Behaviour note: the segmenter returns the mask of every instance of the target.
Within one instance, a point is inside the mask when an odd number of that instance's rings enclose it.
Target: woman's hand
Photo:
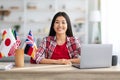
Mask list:
[[[72,64],[70,60],[64,59],[59,59],[57,60],[58,64],[71,65]]]

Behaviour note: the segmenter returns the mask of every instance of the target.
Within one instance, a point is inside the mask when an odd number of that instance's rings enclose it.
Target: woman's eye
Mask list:
[[[66,24],[66,22],[62,22],[62,24]]]
[[[54,23],[58,23],[60,22],[56,22]]]
[[[59,24],[66,24],[66,22],[59,22],[57,21],[54,23]]]

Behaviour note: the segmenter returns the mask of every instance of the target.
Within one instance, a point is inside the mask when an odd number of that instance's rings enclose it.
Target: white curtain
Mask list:
[[[101,0],[101,15],[102,19],[101,26],[101,33],[102,43],[108,43],[113,44],[113,54],[117,54],[120,58],[120,4],[119,0]],[[120,64],[120,60],[119,58],[119,62]]]

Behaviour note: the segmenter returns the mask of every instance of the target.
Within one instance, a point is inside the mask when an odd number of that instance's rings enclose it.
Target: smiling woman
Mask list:
[[[79,63],[80,61],[79,57],[80,55],[80,43],[78,39],[73,36],[71,25],[70,19],[68,15],[64,12],[58,12],[58,14],[57,12],[53,18],[50,29],[49,36],[44,38],[41,42],[37,51],[36,50],[36,54],[34,60],[31,58],[31,62],[43,64],[64,64]]]

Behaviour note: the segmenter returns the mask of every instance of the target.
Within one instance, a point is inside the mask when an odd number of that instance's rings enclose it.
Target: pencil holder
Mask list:
[[[15,54],[15,66],[18,67],[23,67],[24,65],[24,50],[22,49],[16,49]]]

